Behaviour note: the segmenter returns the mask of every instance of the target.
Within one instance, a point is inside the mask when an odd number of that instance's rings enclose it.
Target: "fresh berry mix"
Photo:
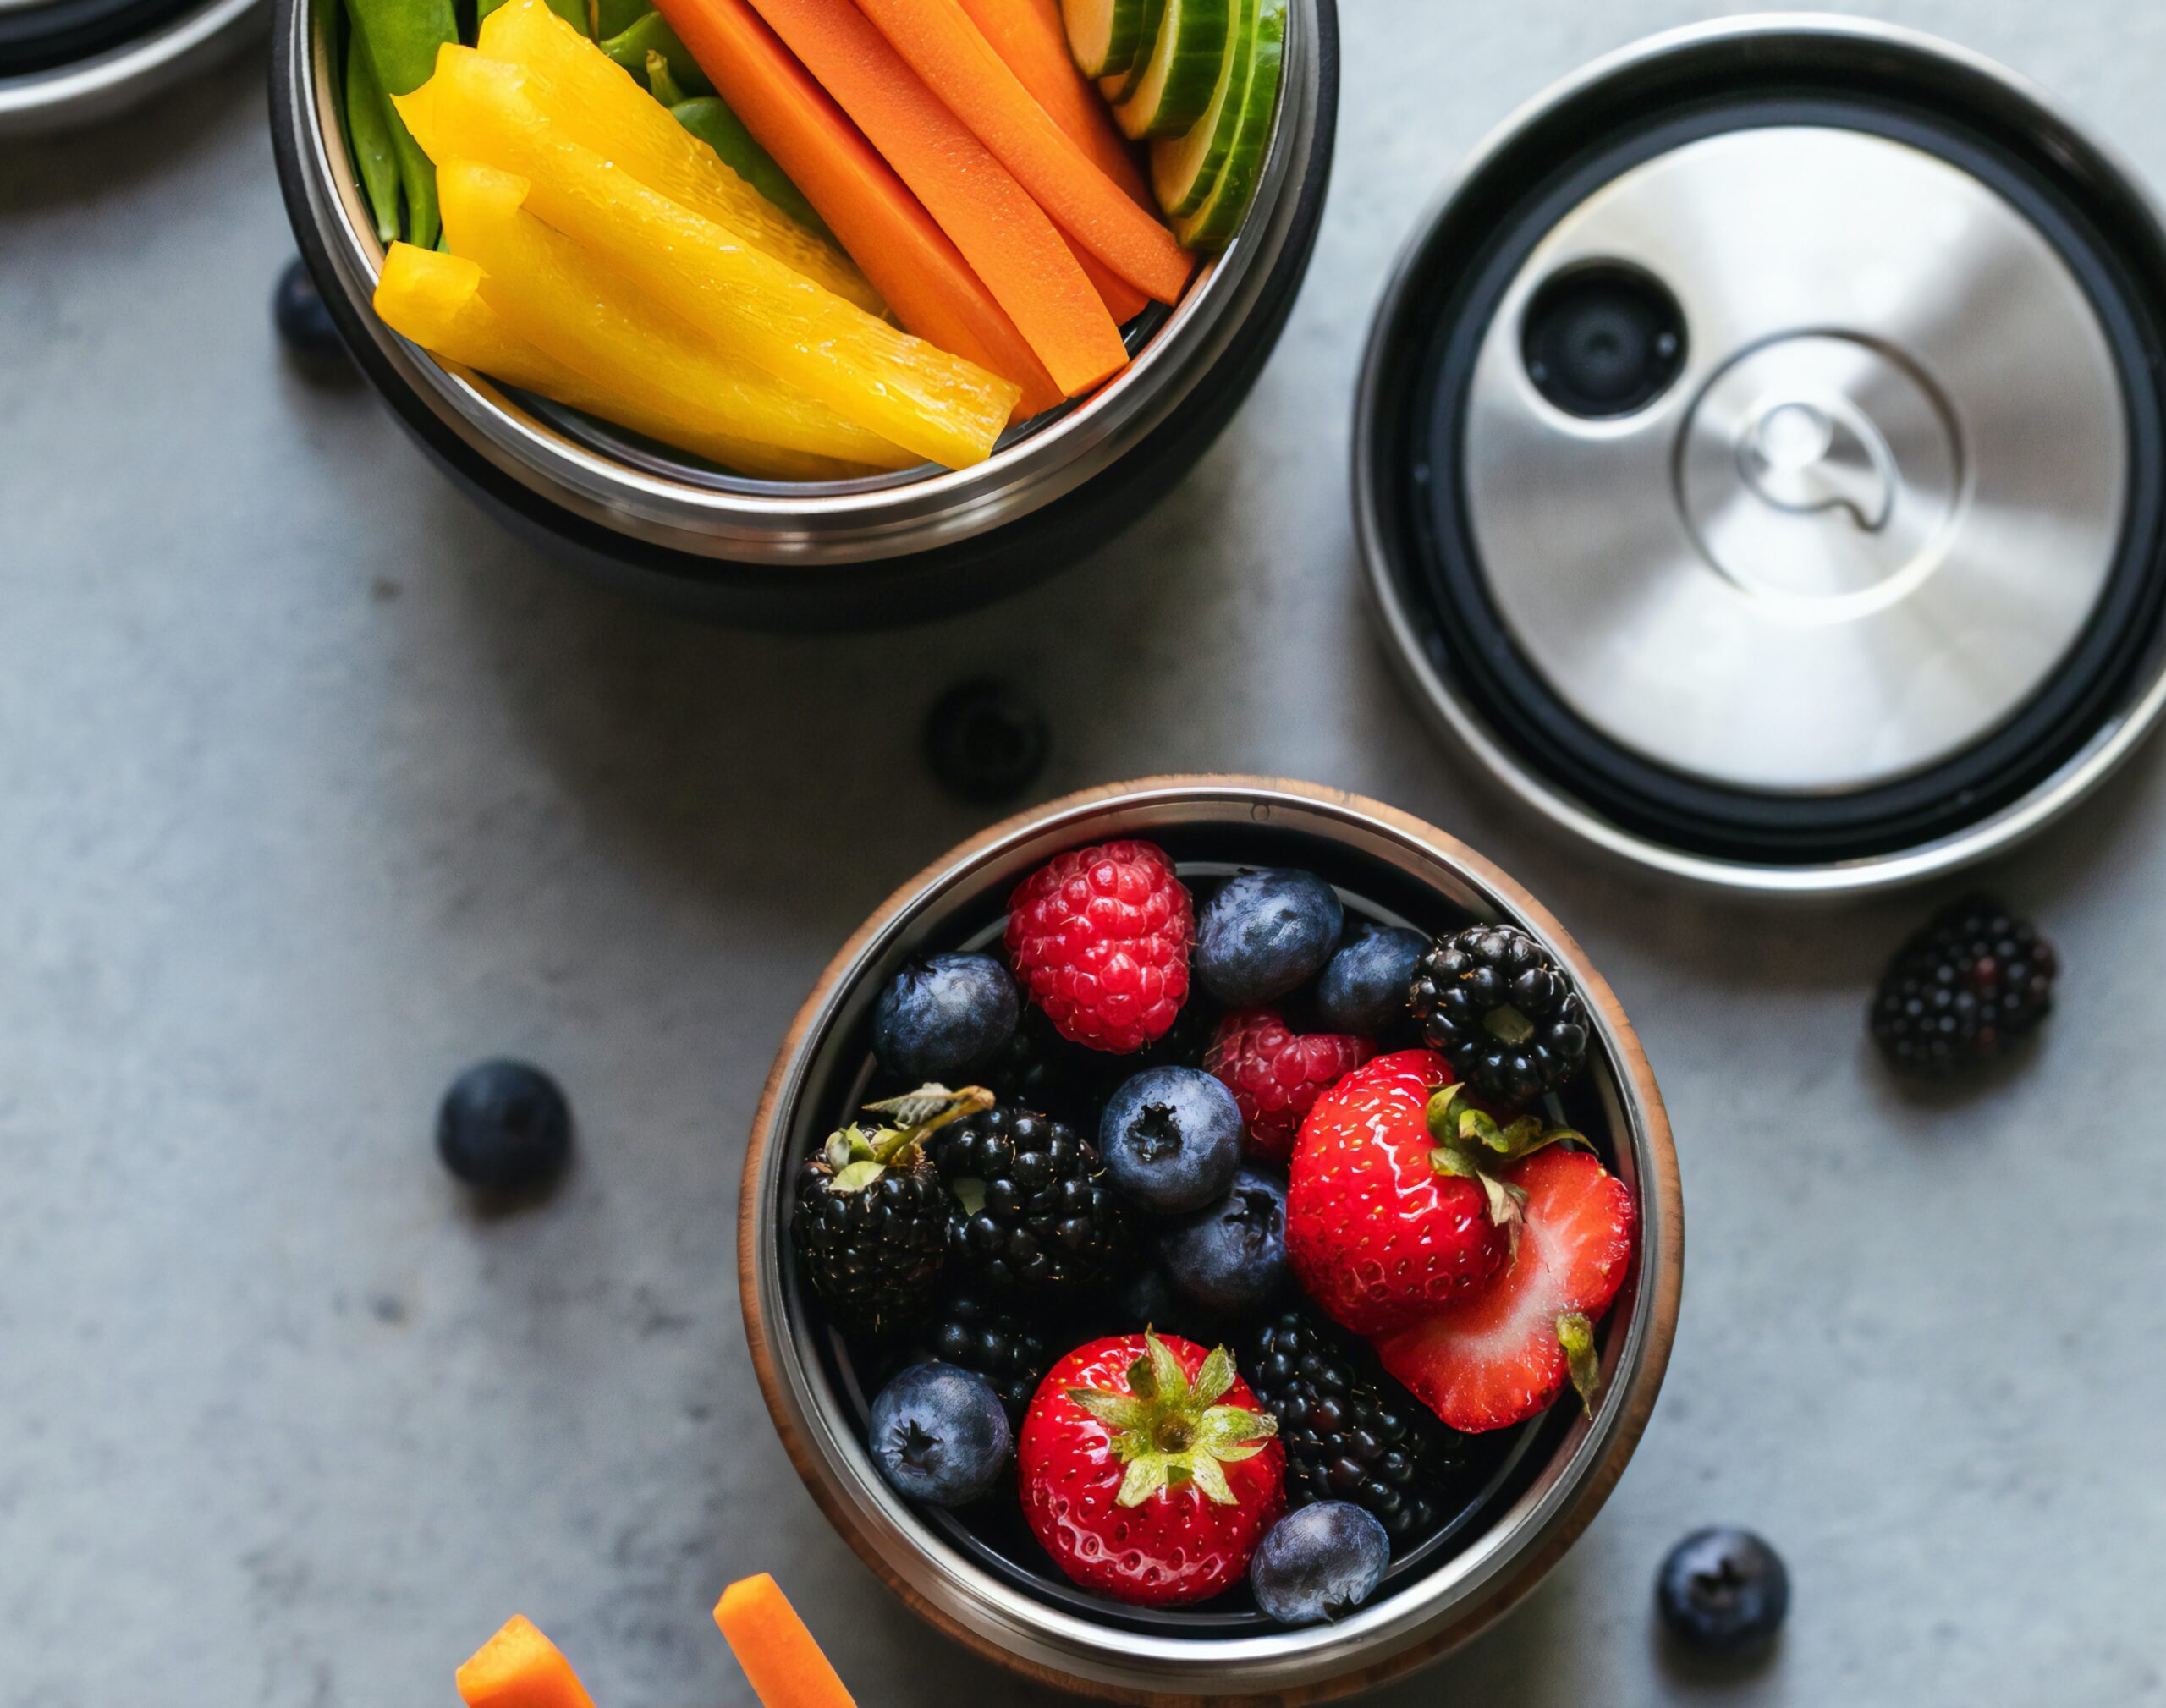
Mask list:
[[[1476,1089],[1510,1103],[1523,1104],[1565,1085],[1584,1068],[1592,1034],[1583,1000],[1549,955],[1528,934],[1512,926],[1473,927],[1436,944],[1418,967],[1410,993],[1410,1005],[1431,1047],[1445,1055]]]
[[[1904,943],[1884,973],[1869,1017],[1872,1035],[1891,1066],[1901,1074],[1923,1079],[1940,1078],[1992,1063],[2033,1032],[2051,1012],[2058,963],[2054,951],[2031,924],[1990,898],[1971,897],[1944,909]]]
[[[1042,770],[1052,743],[1046,717],[1037,705],[1014,688],[993,681],[973,680],[950,689],[932,708],[925,729],[925,754],[934,776],[950,794],[968,803],[992,805],[1011,799],[1029,786]]]
[[[1240,874],[1226,881],[1205,905],[1198,922],[1196,955],[1197,975],[1207,991],[1229,1006],[1249,1006],[1265,1002],[1292,991],[1322,970],[1344,932],[1344,906],[1332,887],[1306,871],[1269,870]]]
[[[1231,1013],[1222,1020],[1204,1059],[1205,1067],[1231,1090],[1245,1124],[1248,1145],[1252,1154],[1283,1163],[1289,1157],[1302,1122],[1323,1093],[1374,1054],[1373,1046],[1364,1036],[1338,1034],[1296,1035],[1269,1008],[1254,1008]]]
[[[1161,1262],[1174,1287],[1193,1304],[1223,1319],[1264,1310],[1279,1298],[1289,1272],[1285,1248],[1286,1194],[1283,1181],[1256,1168],[1243,1167],[1219,1201],[1165,1226],[1158,1240]]]
[[[1116,842],[1060,856],[1025,880],[1011,898],[1006,942],[1016,976],[1061,1035],[1075,1042],[1116,1055],[1133,1054],[1170,1030],[1188,994],[1195,927],[1191,900],[1168,856],[1151,843]]]
[[[1226,1352],[1146,1332],[1086,1343],[1057,1364],[1031,1405],[1018,1443],[1018,1472],[1025,1517],[1046,1552],[1076,1583],[1124,1601],[1149,1606],[1189,1603],[1214,1597],[1245,1573],[1257,1542],[1284,1508],[1284,1453],[1275,1440],[1276,1420],[1262,1410]]]
[[[1015,886],[1000,957],[936,944],[890,975],[870,1021],[874,1092],[919,1085],[849,1118],[801,1167],[790,1236],[811,1310],[871,1392],[867,1450],[906,1499],[960,1508],[957,1519],[997,1551],[1042,1550],[1022,1564],[1138,1606],[1217,1607],[1289,1626],[1339,1617],[1379,1593],[1393,1560],[1432,1549],[1510,1458],[1512,1437],[1476,1438],[1534,1420],[1573,1386],[1590,1405],[1601,1381],[1597,1328],[1632,1265],[1635,1206],[1587,1140],[1526,1107],[1582,1065],[1589,1038],[1580,996],[1531,938],[1499,926],[1437,940],[1364,918],[1315,874],[1253,869],[1207,890],[1200,928],[1174,862],[1153,843],[1125,840],[1060,855]],[[1404,1048],[1423,1034],[1451,1050]]]
[[[1365,1036],[1383,1035],[1410,1018],[1410,993],[1420,964],[1431,945],[1419,933],[1403,927],[1363,926],[1331,958],[1318,983],[1316,1009],[1323,1024],[1336,1031]]]
[[[494,1060],[469,1068],[447,1090],[439,1108],[436,1134],[438,1153],[445,1167],[458,1178],[481,1192],[503,1195],[542,1191],[562,1175],[570,1154],[572,1126],[569,1104],[557,1082],[538,1068],[516,1061]]]
[[[1789,1574],[1780,1557],[1763,1539],[1748,1530],[1710,1527],[1685,1536],[1664,1559],[1657,1580],[1657,1606],[1664,1625],[1679,1641],[1693,1647],[1720,1654],[1736,1654],[1763,1647],[1773,1640],[1786,1618],[1789,1597]]]
[[[1324,1502],[1302,1508],[1281,1519],[1259,1544],[1250,1566],[1251,1582],[1260,1609],[1282,1623],[1295,1626],[1336,1620],[1366,1603],[1381,1583],[1390,1560],[1390,1541],[1382,1524],[1362,1508],[1342,1502]]]
[[[1155,1215],[1180,1216],[1208,1206],[1225,1196],[1240,1162],[1243,1130],[1242,1112],[1230,1091],[1211,1074],[1190,1067],[1151,1068],[1125,1081],[1107,1104],[1099,1130],[1099,1150],[1114,1186],[1139,1207]]]
[[[906,964],[883,990],[874,1013],[874,1051],[883,1068],[899,1079],[913,1083],[961,1081],[973,1078],[1001,1055],[1014,1037],[1021,1002],[1007,968],[988,955],[964,953],[937,955]]]
[[[1009,1465],[1014,1447],[1009,1417],[993,1387],[981,1376],[946,1364],[927,1361],[904,1370],[879,1392],[870,1409],[866,1434],[875,1463],[889,1484],[908,1498],[943,1507],[964,1506],[992,1494]]]

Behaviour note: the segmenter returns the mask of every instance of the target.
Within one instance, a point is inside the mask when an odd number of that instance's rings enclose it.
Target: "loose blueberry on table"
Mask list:
[[[1245,869],[1196,898],[1170,854],[1134,839],[1062,854],[1017,884],[995,948],[932,945],[893,972],[874,1005],[871,1098],[802,1164],[790,1231],[815,1320],[837,1331],[872,1391],[867,1451],[905,1499],[946,1508],[980,1540],[1117,1602],[1177,1608],[1209,1601],[1291,1627],[1339,1617],[1367,1601],[1487,1488],[1518,1430],[1574,1391],[1591,1409],[1602,1382],[1597,1330],[1628,1276],[1637,1233],[1634,1198],[1551,1096],[1585,1070],[1592,1036],[1582,997],[1544,948],[1515,927],[1455,921],[1436,939],[1377,918],[1311,871]]]
[[[1734,1656],[1765,1647],[1778,1632],[1789,1611],[1789,1587],[1786,1567],[1771,1546],[1752,1531],[1712,1526],[1688,1535],[1665,1557],[1657,1580],[1657,1603],[1663,1624],[1680,1643],[1712,1652]]]
[[[439,1107],[436,1138],[440,1159],[454,1175],[481,1193],[509,1196],[544,1191],[561,1176],[571,1155],[572,1124],[569,1106],[558,1083],[539,1068],[516,1060],[491,1060],[465,1069],[446,1092]]]

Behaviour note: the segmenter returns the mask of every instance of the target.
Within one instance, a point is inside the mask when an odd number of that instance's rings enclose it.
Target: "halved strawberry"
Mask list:
[[[1487,1289],[1376,1343],[1385,1367],[1451,1426],[1469,1434],[1509,1427],[1541,1413],[1573,1381],[1590,1405],[1598,1379],[1592,1328],[1613,1302],[1628,1271],[1633,1250],[1636,1211],[1627,1187],[1585,1152],[1547,1149],[1519,1163],[1503,1178],[1524,1195],[1518,1249],[1509,1265]]]

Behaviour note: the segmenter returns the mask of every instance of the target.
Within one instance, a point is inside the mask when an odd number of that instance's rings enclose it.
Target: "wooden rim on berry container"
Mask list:
[[[1683,1209],[1677,1162],[1663,1103],[1642,1048],[1608,986],[1550,913],[1494,865],[1443,831],[1372,799],[1282,778],[1191,775],[1087,789],[1009,819],[961,844],[894,892],[830,962],[788,1030],[755,1118],[743,1176],[739,1236],[741,1298],[750,1354],[769,1410],[792,1462],[824,1514],[866,1564],[921,1617],[974,1651],[1033,1681],[1114,1702],[1289,1705],[1321,1701],[1372,1688],[1443,1656],[1494,1622],[1539,1583],[1590,1523],[1624,1470],[1653,1409],[1671,1350],[1682,1285]],[[1122,837],[1256,849],[1234,861],[1311,865],[1342,884],[1349,870],[1366,874],[1367,894],[1424,895],[1436,909],[1515,924],[1540,939],[1582,989],[1596,1027],[1587,1081],[1609,1122],[1612,1165],[1633,1189],[1641,1216],[1635,1268],[1601,1332],[1606,1383],[1591,1419],[1558,1409],[1530,1432],[1510,1482],[1453,1551],[1385,1589],[1357,1614],[1328,1626],[1284,1631],[1250,1616],[1139,1614],[1032,1580],[1029,1569],[988,1561],[887,1488],[866,1452],[857,1423],[866,1399],[826,1330],[805,1321],[784,1238],[790,1184],[797,1162],[847,1112],[865,1075],[871,1010],[886,976],[910,953],[989,933],[1020,878],[1060,850]]]

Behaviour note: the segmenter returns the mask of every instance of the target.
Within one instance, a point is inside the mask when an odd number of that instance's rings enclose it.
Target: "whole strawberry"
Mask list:
[[[1290,1155],[1300,1126],[1316,1101],[1334,1084],[1372,1057],[1374,1047],[1361,1038],[1339,1034],[1295,1035],[1270,1008],[1254,1008],[1231,1013],[1223,1019],[1204,1058],[1204,1067],[1231,1090],[1244,1118],[1248,1147],[1252,1153],[1284,1163]]]
[[[1113,1055],[1137,1052],[1169,1030],[1188,996],[1195,925],[1192,901],[1164,852],[1148,842],[1122,841],[1062,854],[1025,879],[1011,896],[1005,942],[1017,979],[1063,1037]]]
[[[1408,1051],[1378,1057],[1345,1077],[1317,1101],[1302,1126],[1291,1166],[1287,1238],[1289,1262],[1304,1288],[1330,1315],[1358,1334],[1382,1335],[1458,1302],[1487,1285],[1504,1266],[1515,1238],[1522,1200],[1500,1174],[1512,1164],[1573,1133],[1544,1128],[1531,1116],[1501,1126],[1454,1083],[1450,1066],[1433,1051]]]
[[[1060,1359],[1040,1386],[1016,1444],[1020,1484],[1025,1515],[1036,1538],[1068,1576],[1085,1587],[1131,1604],[1160,1606],[1202,1601],[1240,1581],[1256,1545],[1284,1509],[1284,1456],[1273,1420],[1238,1377],[1229,1354],[1148,1332],[1091,1342]]]

